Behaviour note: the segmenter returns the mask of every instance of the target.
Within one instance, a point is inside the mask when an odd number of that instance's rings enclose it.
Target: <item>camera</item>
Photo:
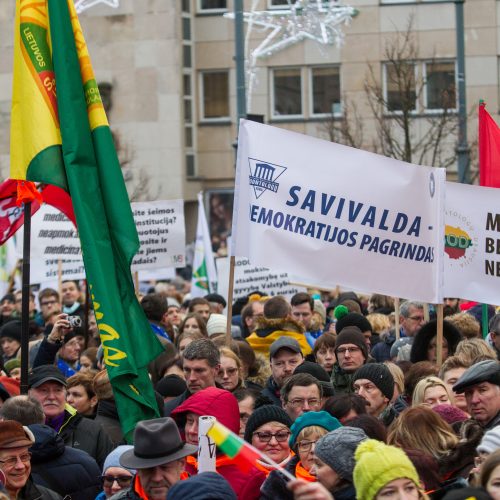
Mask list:
[[[67,319],[69,322],[71,327],[73,328],[82,326],[82,321],[80,317],[78,316],[71,316],[71,315],[67,317]]]

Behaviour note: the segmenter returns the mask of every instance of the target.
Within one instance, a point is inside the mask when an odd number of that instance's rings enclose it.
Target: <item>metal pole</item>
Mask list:
[[[458,166],[458,180],[462,183],[470,184],[469,171],[469,150],[467,140],[467,121],[466,98],[465,71],[465,55],[464,32],[464,0],[455,0],[456,26],[457,64],[457,71],[459,107],[458,112],[459,125],[457,146]]]
[[[246,117],[245,74],[245,61],[244,38],[243,4],[243,0],[234,0],[235,28],[235,57],[237,93],[236,92],[237,102],[237,127],[239,127],[240,118],[241,119]]]
[[[28,394],[28,388],[29,336],[29,312],[30,290],[30,249],[31,227],[31,202],[24,202],[24,230],[23,251],[22,274],[22,302],[21,325],[21,375],[20,394]]]

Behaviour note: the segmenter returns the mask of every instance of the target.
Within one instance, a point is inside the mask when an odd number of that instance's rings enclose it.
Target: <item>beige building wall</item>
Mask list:
[[[190,18],[192,71],[183,70],[182,0],[121,0],[119,9],[99,4],[80,16],[98,82],[112,83],[112,106],[109,116],[111,127],[119,138],[129,192],[142,200],[185,198],[189,241],[194,235],[197,191],[233,187],[236,131],[236,91],[234,59],[234,25],[231,19],[199,12],[197,0],[190,0],[191,12],[183,17]],[[364,84],[370,63],[379,78],[386,43],[398,30],[403,31],[412,17],[421,58],[455,58],[455,3],[403,2],[396,5],[381,5],[385,0],[345,0],[360,11],[358,15],[345,29],[345,44],[341,47],[321,46],[311,41],[301,42],[259,62],[258,81],[252,95],[252,113],[264,115],[266,123],[315,136],[326,137],[324,122],[316,118],[294,119],[271,119],[271,69],[282,67],[309,67],[317,65],[339,64],[342,94],[356,103],[363,117],[367,146],[375,132],[364,90]],[[500,52],[499,24],[500,2],[493,0],[465,0],[467,106],[470,111],[481,98],[487,100],[489,112],[498,120],[498,59]],[[9,140],[14,0],[3,0],[0,12],[0,171],[2,178],[7,178],[9,170]],[[200,108],[201,104],[200,82],[202,71],[229,69],[230,120],[220,123],[209,123],[201,120]],[[195,167],[194,175],[187,175],[184,123],[183,77],[191,73]],[[475,140],[478,114],[472,112],[469,122],[469,139]],[[266,34],[252,36],[251,44],[255,46]],[[309,82],[305,78],[303,96],[309,95]],[[233,0],[228,0],[228,12],[233,10]],[[267,0],[260,0],[261,8],[267,7]],[[247,10],[252,2],[245,0]],[[305,99],[306,111],[310,103]],[[455,176],[451,167],[450,178]]]

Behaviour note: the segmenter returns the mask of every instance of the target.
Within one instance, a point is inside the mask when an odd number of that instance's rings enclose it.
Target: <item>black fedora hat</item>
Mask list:
[[[134,448],[123,453],[120,459],[120,464],[125,467],[137,469],[154,467],[165,464],[192,454],[197,452],[197,446],[184,443],[182,440],[175,422],[171,417],[163,417],[139,422],[136,427],[134,433]]]

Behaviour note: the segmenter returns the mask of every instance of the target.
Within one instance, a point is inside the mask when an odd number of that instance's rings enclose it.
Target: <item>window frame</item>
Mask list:
[[[203,8],[202,4],[203,0],[197,0],[197,6],[196,4],[198,14],[215,14],[224,13],[228,11],[228,1],[226,0],[226,7],[222,8]]]
[[[308,95],[308,101],[309,111],[308,116],[312,118],[327,118],[332,116],[337,119],[343,115],[342,89],[341,74],[341,64],[329,64],[327,65],[313,65],[307,67],[308,73],[308,86],[309,90]],[[339,109],[336,113],[333,109],[331,113],[314,113],[314,92],[313,77],[314,69],[330,69],[335,67],[338,71],[339,95]]]
[[[306,118],[305,111],[305,102],[304,95],[305,91],[304,86],[304,66],[280,66],[271,68],[271,77],[270,82],[271,88],[270,97],[271,95],[270,104],[271,105],[270,116],[273,121],[282,121],[299,119],[303,120]],[[288,115],[275,114],[275,72],[282,70],[297,70],[298,68],[300,79],[300,100],[301,114],[286,114]]]
[[[200,97],[199,95],[200,122],[205,123],[226,123],[231,121],[231,102],[230,95],[231,97],[230,84],[230,70],[226,68],[224,69],[212,69],[200,70],[198,75],[199,81]],[[205,117],[205,92],[204,75],[209,74],[214,74],[216,73],[223,73],[227,75],[227,97],[226,95],[227,103],[228,115],[219,117]]]
[[[423,90],[423,108],[426,113],[431,114],[458,113],[458,96],[457,63],[456,59],[440,58],[441,59],[428,60],[424,60],[421,62],[422,66]],[[455,96],[455,106],[452,108],[429,108],[427,105],[428,90],[427,79],[427,66],[430,64],[437,64],[440,63],[454,63],[454,74]]]
[[[394,64],[389,61],[382,61],[382,84],[383,96],[385,103],[385,108],[384,113],[388,115],[403,115],[403,110],[392,110],[388,108],[388,96],[387,73],[387,69],[390,64]],[[421,104],[417,92],[419,72],[418,69],[420,65],[420,61],[410,60],[409,59],[408,63],[413,64],[414,68],[415,88],[415,109],[411,110],[410,114],[414,115],[418,114],[421,110]]]

